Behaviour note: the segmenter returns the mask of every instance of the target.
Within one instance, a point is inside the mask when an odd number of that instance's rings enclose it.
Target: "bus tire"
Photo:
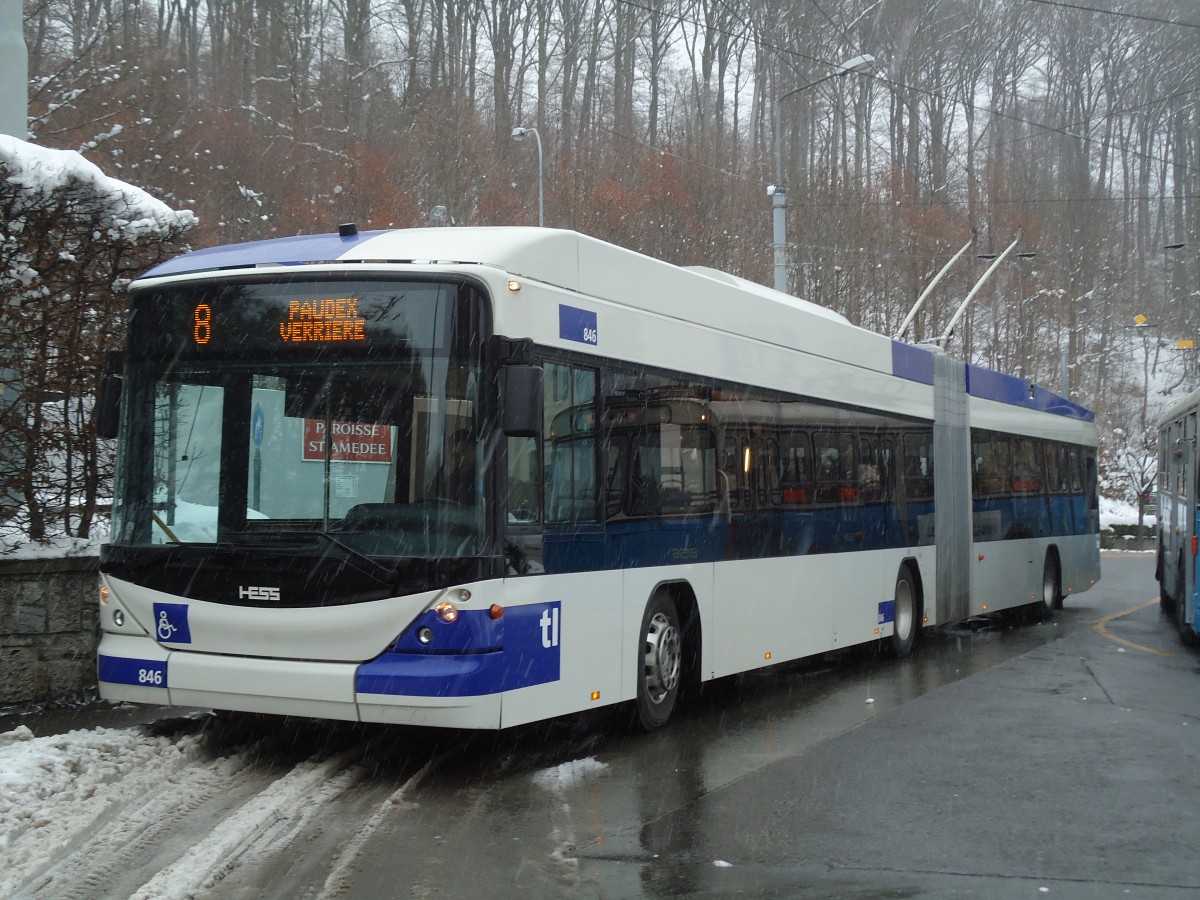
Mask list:
[[[1038,610],[1044,617],[1049,617],[1053,611],[1062,608],[1063,602],[1061,573],[1057,553],[1051,549],[1047,551],[1043,567],[1042,594]]]
[[[1155,577],[1158,582],[1159,588],[1159,600],[1160,610],[1165,614],[1173,617],[1175,610],[1175,603],[1174,599],[1166,588],[1164,580],[1165,576],[1163,568],[1163,555],[1161,545],[1158,550]]]
[[[1181,553],[1179,559],[1176,586],[1177,593],[1174,599],[1174,616],[1176,627],[1182,642],[1185,646],[1194,647],[1200,644],[1200,639],[1186,621],[1187,607],[1187,594],[1185,562],[1185,556]]]
[[[889,655],[895,658],[903,658],[910,655],[916,643],[920,629],[921,615],[919,595],[913,575],[908,565],[902,565],[899,570],[894,590],[894,625],[893,634],[885,640],[885,649]]]
[[[646,732],[662,727],[669,719],[677,701],[682,679],[684,651],[682,626],[674,601],[666,591],[659,591],[648,602],[641,623],[637,656],[638,674],[634,725]]]

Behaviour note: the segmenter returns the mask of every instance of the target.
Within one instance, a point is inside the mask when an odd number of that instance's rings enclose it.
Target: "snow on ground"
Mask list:
[[[24,725],[0,735],[0,856],[5,860],[0,869],[0,896],[7,896],[50,861],[65,856],[73,845],[97,827],[112,809],[127,799],[134,785],[159,785],[197,758],[200,738],[195,735],[174,738],[149,736],[138,729],[97,728],[38,738]]]
[[[1124,501],[1114,500],[1101,496],[1099,500],[1100,523],[1102,529],[1107,529],[1114,525],[1138,525],[1138,514],[1137,507]],[[1147,513],[1142,521],[1144,525],[1152,527],[1157,523],[1156,516]]]
[[[554,791],[562,791],[579,786],[584,781],[602,774],[609,767],[592,757],[562,763],[557,766],[535,772],[532,776],[533,783],[544,789]]]

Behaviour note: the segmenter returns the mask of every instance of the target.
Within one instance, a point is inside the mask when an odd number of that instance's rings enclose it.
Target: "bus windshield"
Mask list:
[[[294,283],[289,281],[178,288],[135,294],[124,398],[123,456],[114,508],[113,542],[129,546],[208,544],[298,548],[307,546],[367,558],[475,556],[485,552],[479,396],[482,303],[476,292],[462,285],[356,281]]]

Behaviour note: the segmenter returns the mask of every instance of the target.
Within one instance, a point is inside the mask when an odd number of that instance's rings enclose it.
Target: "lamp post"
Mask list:
[[[543,182],[543,163],[542,146],[539,133],[536,127],[515,127],[512,131],[511,138],[520,139],[532,134],[536,141],[538,161],[538,221],[539,227],[544,227]]]
[[[785,99],[833,78],[870,70],[874,67],[875,57],[869,54],[861,54],[838,65],[828,74],[784,93],[775,99],[773,120],[774,132],[775,183],[767,186],[767,194],[772,200],[774,264],[774,289],[787,293],[786,250],[786,217],[787,199],[783,171],[781,139],[781,105]]]

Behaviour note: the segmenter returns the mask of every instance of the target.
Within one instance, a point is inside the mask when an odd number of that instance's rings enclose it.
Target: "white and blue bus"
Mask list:
[[[365,721],[495,729],[623,702],[646,729],[668,720],[681,686],[876,641],[898,656],[910,652],[922,629],[1023,605],[1049,611],[1099,578],[1095,435],[1092,413],[1037,386],[859,329],[835,313],[715,270],[679,268],[569,231],[523,228],[444,228],[360,233],[348,226],[333,234],[266,241],[194,252],[155,268],[132,285],[128,348],[113,359],[100,406],[120,447],[111,542],[102,551],[100,686],[105,699]]]
[[[1192,645],[1200,643],[1200,616],[1198,612],[1197,559],[1200,530],[1200,454],[1197,450],[1197,420],[1200,415],[1200,388],[1171,404],[1164,410],[1158,421],[1159,465],[1157,479],[1157,554],[1156,577],[1160,585],[1160,604],[1164,613],[1172,616],[1185,643]]]

